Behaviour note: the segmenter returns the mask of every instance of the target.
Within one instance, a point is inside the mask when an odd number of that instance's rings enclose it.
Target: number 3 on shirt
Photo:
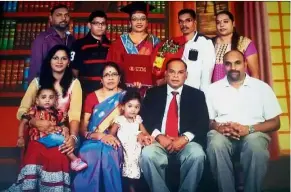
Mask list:
[[[75,56],[75,52],[73,51],[72,50],[70,60],[73,61]]]

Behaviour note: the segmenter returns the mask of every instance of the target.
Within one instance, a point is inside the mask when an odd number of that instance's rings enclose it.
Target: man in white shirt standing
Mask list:
[[[270,141],[269,132],[275,131],[280,128],[280,121],[279,116],[282,112],[276,97],[270,86],[265,83],[246,74],[246,64],[242,53],[236,50],[232,50],[225,54],[223,60],[227,76],[223,79],[210,85],[206,95],[207,104],[209,113],[211,130],[207,135],[208,140],[207,147],[207,153],[213,174],[218,183],[219,192],[235,192],[235,184],[233,172],[232,156],[239,151],[240,155],[240,161],[243,171],[244,191],[251,192],[260,192],[262,187],[262,183],[267,170],[269,156],[268,145]]]
[[[178,14],[178,22],[183,35],[186,39],[186,45],[185,43],[182,59],[187,65],[188,73],[188,77],[185,84],[198,89],[205,91],[211,83],[212,75],[215,63],[215,49],[211,40],[207,37],[201,34],[196,31],[197,25],[196,18],[196,14],[194,10],[190,9],[182,9]]]

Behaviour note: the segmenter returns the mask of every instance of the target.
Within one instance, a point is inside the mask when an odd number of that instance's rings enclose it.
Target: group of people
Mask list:
[[[105,35],[107,18],[103,11],[93,11],[88,20],[89,33],[83,38],[75,41],[67,31],[70,18],[66,5],[59,5],[51,9],[50,19],[52,27],[37,37],[32,46],[32,53],[30,78],[31,82],[23,98],[17,113],[17,118],[21,121],[17,145],[25,149],[17,181],[6,191],[105,191],[109,192],[136,191],[142,174],[152,192],[168,192],[169,188],[166,183],[166,168],[171,157],[176,158],[180,166],[179,191],[196,191],[202,176],[206,159],[210,162],[211,171],[221,192],[235,192],[234,170],[232,160],[233,155],[239,152],[244,178],[244,192],[261,192],[263,179],[266,173],[269,156],[268,147],[270,140],[268,133],[279,129],[281,109],[271,87],[259,80],[259,72],[257,50],[251,40],[235,32],[233,15],[227,11],[219,12],[216,17],[217,36],[211,40],[196,31],[196,15],[194,10],[184,9],[178,13],[178,23],[184,36],[171,39],[178,45],[175,53],[166,53],[158,74],[153,70],[150,87],[137,80],[130,81],[129,73],[123,73],[133,63],[142,63],[153,66],[154,61],[164,44],[156,37],[147,33],[147,13],[155,7],[143,2],[133,2],[120,10],[129,14],[130,32],[122,35],[111,44]],[[76,171],[72,177],[71,170]]]

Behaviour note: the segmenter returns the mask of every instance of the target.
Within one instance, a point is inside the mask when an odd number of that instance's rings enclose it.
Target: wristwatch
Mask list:
[[[256,132],[255,131],[255,129],[253,125],[250,125],[248,126],[249,130],[249,134]]]

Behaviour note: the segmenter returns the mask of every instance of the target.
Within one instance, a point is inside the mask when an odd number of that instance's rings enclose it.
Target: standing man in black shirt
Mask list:
[[[102,11],[95,11],[90,14],[87,26],[91,31],[83,38],[79,39],[73,44],[72,48],[71,57],[71,61],[74,75],[79,78],[85,95],[98,89],[101,87],[100,81],[102,76],[101,72],[105,64],[108,51],[110,45],[110,41],[108,39],[105,34],[107,25],[107,18],[106,14]]]

